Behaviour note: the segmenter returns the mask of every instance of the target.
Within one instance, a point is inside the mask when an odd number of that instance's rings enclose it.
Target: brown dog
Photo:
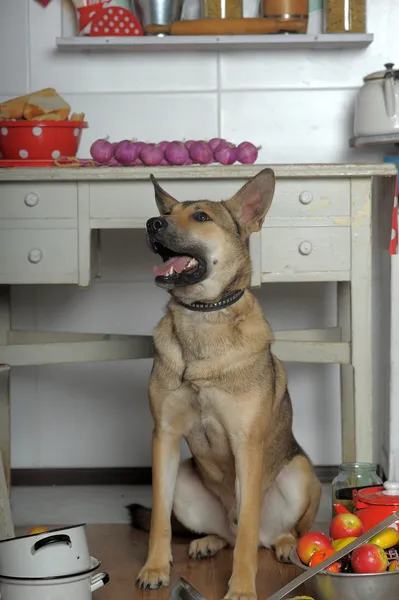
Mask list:
[[[275,547],[278,560],[285,560],[296,543],[296,538],[310,529],[319,506],[320,486],[309,460],[294,438],[292,431],[292,408],[283,367],[271,351],[273,335],[258,302],[248,290],[251,278],[250,258],[247,246],[249,234],[260,230],[274,194],[275,178],[272,170],[266,168],[252,179],[230,200],[219,202],[204,201],[180,203],[164,191],[152,176],[160,216],[147,221],[148,240],[151,249],[162,257],[164,264],[154,269],[157,284],[172,294],[167,311],[155,331],[155,358],[149,386],[150,405],[155,425],[153,435],[153,503],[148,558],[138,577],[138,585],[146,590],[168,585],[171,560],[171,513],[190,531],[209,535],[191,542],[188,555],[199,558],[212,555],[227,545],[235,546],[233,570],[226,599],[235,600],[255,600],[258,546]],[[179,464],[181,436],[186,440],[194,458]]]

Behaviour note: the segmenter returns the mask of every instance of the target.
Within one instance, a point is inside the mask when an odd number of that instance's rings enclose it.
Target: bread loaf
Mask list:
[[[34,93],[29,96],[25,105],[23,113],[23,117],[28,120],[38,117],[43,117],[48,114],[57,114],[60,116],[60,120],[66,120],[70,114],[71,108],[67,102],[52,88],[47,88],[49,89],[39,91]]]

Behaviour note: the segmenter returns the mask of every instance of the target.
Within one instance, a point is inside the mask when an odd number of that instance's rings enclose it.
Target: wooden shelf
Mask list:
[[[230,51],[253,50],[283,50],[300,49],[325,50],[354,49],[365,48],[373,42],[374,34],[268,34],[262,35],[208,36],[173,36],[156,37],[152,36],[138,37],[84,37],[56,38],[56,44],[59,50],[68,51],[121,51],[144,52],[187,51]]]

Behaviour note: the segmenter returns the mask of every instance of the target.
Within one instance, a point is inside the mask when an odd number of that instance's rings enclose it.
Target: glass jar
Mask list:
[[[325,31],[328,33],[366,33],[366,4],[367,0],[325,0]]]
[[[382,485],[383,482],[377,474],[377,465],[370,463],[344,463],[340,465],[338,474],[332,482],[332,505],[337,504],[342,504],[348,511],[353,512],[355,507],[352,499],[352,495],[350,492],[353,488],[357,488]],[[344,498],[337,498],[337,491],[347,488],[348,492]],[[333,517],[336,516],[333,505],[332,510]]]
[[[202,0],[202,9],[201,14],[202,18],[213,18],[217,19],[224,18],[243,18],[243,0]]]

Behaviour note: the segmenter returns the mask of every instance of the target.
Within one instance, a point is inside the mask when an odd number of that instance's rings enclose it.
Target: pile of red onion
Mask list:
[[[149,143],[133,140],[123,140],[114,144],[106,139],[95,140],[90,149],[91,156],[97,164],[104,166],[185,166],[196,164],[203,165],[217,164],[226,165],[231,165],[237,162],[244,164],[253,164],[257,160],[259,148],[247,140],[236,145],[221,138],[214,138],[207,142],[190,140],[183,142],[178,141],[154,143]]]

